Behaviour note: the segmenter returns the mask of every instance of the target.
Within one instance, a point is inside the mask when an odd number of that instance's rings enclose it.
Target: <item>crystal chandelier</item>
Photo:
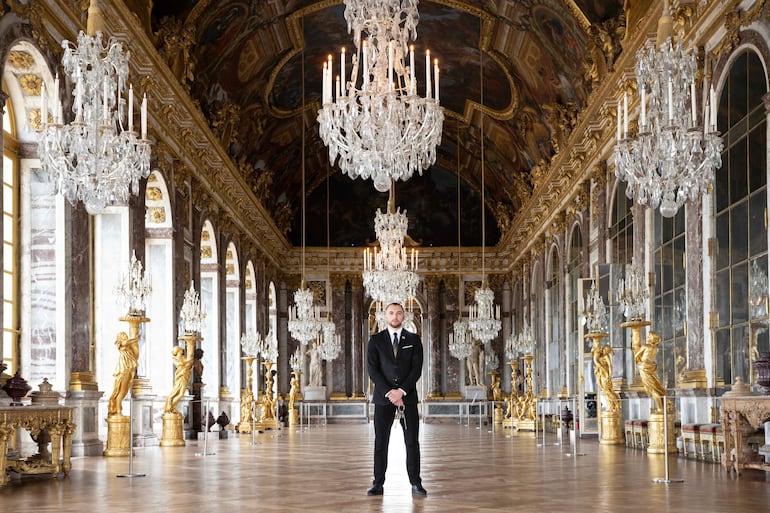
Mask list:
[[[385,305],[392,303],[404,304],[409,298],[415,295],[421,277],[417,274],[418,266],[418,252],[413,248],[409,254],[403,246],[407,232],[408,224],[406,213],[394,208],[394,195],[392,187],[388,205],[388,213],[383,213],[378,209],[375,216],[375,231],[380,248],[364,249],[363,256],[364,271],[362,273],[364,287],[367,293],[374,301],[378,301]]]
[[[649,299],[649,290],[646,284],[644,272],[636,263],[633,263],[628,271],[625,277],[618,280],[618,288],[617,297],[620,307],[623,309],[624,315],[629,321],[641,321],[644,319]]]
[[[463,360],[470,356],[472,349],[473,340],[466,321],[458,320],[453,323],[453,333],[449,333],[449,348],[450,354],[459,360]]]
[[[305,234],[306,226],[305,211],[306,203],[305,180],[305,124],[303,116],[301,134],[301,175],[302,185],[301,189],[302,201],[302,251],[301,255],[302,275],[301,285],[294,293],[294,306],[289,306],[289,313],[288,328],[291,336],[305,346],[308,342],[316,337],[320,329],[320,313],[318,307],[313,307],[313,292],[306,287],[305,276]],[[304,78],[302,84],[302,112],[304,112],[305,102]],[[302,55],[302,76],[304,77],[304,51]]]
[[[202,309],[199,296],[192,281],[190,287],[185,293],[182,308],[180,312],[180,324],[185,334],[196,334],[201,332],[203,320],[205,319],[205,314]]]
[[[321,337],[318,348],[320,358],[327,361],[334,360],[338,356],[341,349],[341,336],[336,333],[336,325],[329,319],[321,323]]]
[[[151,280],[148,274],[143,272],[143,267],[141,261],[137,260],[135,254],[133,250],[128,273],[124,274],[116,290],[119,299],[123,305],[128,308],[128,315],[141,315],[144,313],[147,296],[152,292]]]
[[[716,129],[716,101],[712,89],[702,125],[698,124],[698,114],[695,82],[697,65],[694,51],[684,51],[681,37],[673,44],[668,2],[664,1],[663,15],[659,21],[657,42],[651,40],[638,52],[635,72],[640,99],[639,134],[633,139],[628,135],[628,99],[625,93],[623,98],[621,131],[621,105],[618,103],[617,142],[614,152],[616,177],[627,182],[626,194],[641,204],[660,209],[660,214],[665,217],[673,217],[685,202],[698,199],[713,182],[715,169],[721,166],[722,139]]]
[[[474,296],[476,304],[469,307],[469,317],[468,326],[474,338],[486,344],[496,337],[502,326],[500,318],[500,307],[494,305],[494,293],[487,285],[486,280],[485,257],[485,212],[486,208],[485,199],[485,143],[483,107],[484,103],[483,88],[483,54],[480,54],[480,92],[482,111],[480,122],[481,154],[481,201],[482,223],[482,283],[480,288],[476,289]]]
[[[138,194],[139,180],[148,176],[150,171],[150,143],[147,139],[147,109],[146,96],[142,99],[140,120],[141,136],[134,129],[134,112],[133,89],[129,86],[127,100],[124,96],[129,69],[129,53],[124,50],[121,43],[111,38],[105,46],[102,33],[103,21],[97,2],[92,0],[89,10],[88,33],[79,32],[77,47],[65,39],[62,44],[65,51],[61,62],[70,82],[74,84],[72,108],[75,120],[68,124],[64,123],[61,104],[58,98],[59,80],[57,75],[54,84],[54,99],[50,124],[45,85],[41,91],[41,130],[38,147],[41,168],[50,173],[56,188],[72,204],[82,201],[89,214],[99,214],[108,203],[128,201],[130,185],[132,195]]]
[[[289,306],[289,312],[288,329],[294,339],[305,345],[317,336],[321,327],[321,323],[319,307],[313,305],[313,293],[303,282],[300,288],[294,292],[294,299],[295,305]]]
[[[258,339],[257,344],[258,352],[265,362],[277,362],[278,350],[277,338],[271,329],[263,339]]]
[[[502,324],[500,318],[500,305],[494,305],[494,292],[483,283],[481,287],[476,290],[474,296],[476,304],[469,307],[469,328],[474,338],[486,344],[496,337],[501,328]]]
[[[590,292],[586,295],[584,308],[582,315],[586,326],[590,333],[595,333],[602,332],[606,329],[608,322],[606,309],[602,297],[593,283]]]
[[[329,159],[332,164],[338,159],[340,169],[352,178],[372,178],[376,189],[381,192],[387,191],[392,180],[407,180],[436,162],[436,146],[440,143],[444,115],[439,103],[439,69],[437,60],[431,63],[430,52],[426,51],[424,97],[418,96],[414,50],[407,42],[415,39],[418,20],[417,0],[345,0],[345,15],[349,32],[353,31],[356,53],[352,57],[350,79],[346,74],[346,53],[343,47],[340,58],[340,71],[333,86],[332,56],[324,63],[322,107],[318,114],[320,136],[329,149]]]

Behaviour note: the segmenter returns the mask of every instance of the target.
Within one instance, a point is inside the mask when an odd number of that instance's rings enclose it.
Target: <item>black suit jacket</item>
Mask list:
[[[390,404],[389,400],[385,395],[389,390],[399,388],[407,392],[403,399],[405,404],[417,404],[418,400],[416,386],[421,374],[423,362],[423,347],[419,336],[402,328],[397,356],[393,356],[393,349],[388,330],[386,329],[370,337],[367,350],[367,363],[369,375],[375,386],[372,399],[375,404]]]

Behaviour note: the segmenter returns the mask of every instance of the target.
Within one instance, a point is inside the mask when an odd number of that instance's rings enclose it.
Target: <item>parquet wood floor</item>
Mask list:
[[[129,471],[128,458],[76,457],[69,477],[59,479],[39,478],[14,480],[0,491],[0,512],[15,512],[230,512],[388,512],[633,512],[770,512],[770,481],[763,472],[748,471],[739,477],[727,474],[720,465],[670,457],[669,477],[684,479],[683,483],[655,484],[651,479],[665,476],[664,458],[620,446],[601,446],[594,440],[581,440],[577,448],[566,445],[538,446],[533,436],[454,424],[421,424],[422,466],[423,483],[429,494],[425,497],[412,496],[405,470],[403,440],[398,426],[391,437],[390,462],[383,497],[367,497],[372,472],[373,424],[333,424],[301,430],[290,428],[258,435],[253,446],[250,435],[207,441],[209,455],[201,456],[203,442],[188,442],[187,448],[136,448],[133,464],[133,473],[145,473],[146,477],[118,478]],[[556,442],[556,435],[549,434],[546,442]]]

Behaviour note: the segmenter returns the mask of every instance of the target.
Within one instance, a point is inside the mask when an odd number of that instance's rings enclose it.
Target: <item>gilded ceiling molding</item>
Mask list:
[[[591,24],[588,19],[582,11],[577,5],[574,0],[562,0],[571,13],[576,19],[586,34],[589,32]]]

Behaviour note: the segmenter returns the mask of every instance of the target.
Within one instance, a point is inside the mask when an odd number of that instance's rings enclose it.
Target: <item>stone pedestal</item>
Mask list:
[[[177,413],[164,413],[162,417],[162,436],[160,442],[160,447],[176,447],[185,446],[185,442],[183,436],[183,417],[181,413],[175,412]]]
[[[463,399],[474,401],[485,401],[487,396],[487,387],[483,385],[469,385],[464,388],[463,393]]]
[[[601,432],[600,445],[621,445],[625,444],[625,440],[623,430],[621,424],[621,417],[619,412],[613,411],[600,411]]]
[[[326,401],[326,386],[306,386],[303,392],[303,397],[305,401]]]
[[[655,412],[650,414],[648,421],[648,431],[650,443],[646,451],[650,454],[662,454],[666,451],[665,430],[666,428],[668,437],[667,443],[669,454],[677,454],[677,450],[674,423],[674,415],[670,413],[667,417],[667,428],[664,424],[664,414],[661,412]]]
[[[128,456],[130,448],[130,417],[118,414],[107,417],[106,421],[108,429],[107,446],[103,453],[104,457],[121,456]]]
[[[68,391],[65,398],[65,405],[73,409],[73,422],[75,426],[72,439],[72,456],[78,457],[87,456],[100,456],[104,450],[104,444],[98,437],[98,403],[104,392],[93,390],[81,390],[79,391]]]

